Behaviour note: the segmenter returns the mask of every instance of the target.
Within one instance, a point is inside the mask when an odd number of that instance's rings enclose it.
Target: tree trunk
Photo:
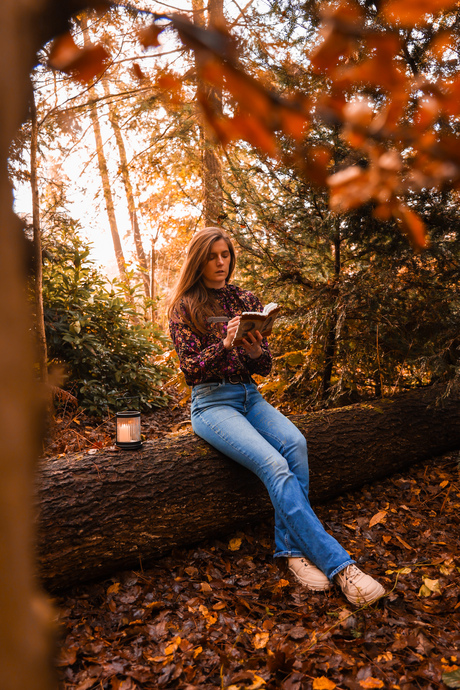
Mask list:
[[[337,301],[332,309],[326,341],[325,356],[322,385],[322,400],[328,400],[331,390],[331,381],[335,357],[337,338],[338,314]],[[339,222],[337,220],[337,232],[334,238],[333,244],[334,248],[334,282],[336,292],[341,270],[341,242]]]
[[[222,222],[223,216],[222,167],[215,141],[209,136],[205,120],[201,116],[200,121],[202,169],[203,205],[204,226],[217,226]],[[222,114],[222,88],[211,87],[203,82],[199,82],[197,90],[197,100],[208,107],[217,115]],[[223,0],[208,0],[208,26],[215,26],[223,28],[224,23]],[[205,23],[203,13],[203,0],[193,0],[194,22],[204,27]],[[197,70],[199,74],[203,57],[197,52],[195,56]]]
[[[120,278],[127,284],[126,264],[117,225],[114,205],[108,173],[107,163],[104,155],[102,138],[96,103],[96,94],[94,88],[91,88],[89,92],[92,99],[90,103],[90,116],[95,137],[97,156],[107,214],[113,242]]]
[[[105,80],[103,84],[108,106],[109,120],[113,130],[118,149],[120,161],[120,168],[125,190],[132,231],[136,252],[137,260],[141,270],[144,290],[146,298],[150,299],[150,287],[149,272],[140,231],[132,186],[130,178],[125,145],[122,134],[117,115],[110,101],[110,93],[108,85]]]
[[[35,313],[35,329],[37,337],[37,346],[39,362],[40,377],[42,382],[46,384],[48,380],[47,355],[47,347],[44,316],[42,281],[43,274],[41,232],[40,223],[40,211],[38,181],[38,164],[37,160],[38,148],[38,128],[36,107],[34,93],[32,92],[30,104],[31,114],[31,136],[30,163],[31,169],[30,176],[32,196],[33,234],[33,240],[35,264],[34,289]]]
[[[151,320],[154,324],[156,320],[156,303],[155,305],[156,297],[155,281],[156,279],[156,238],[152,237],[151,244],[150,271],[150,283],[151,305]]]
[[[195,542],[269,516],[273,513],[267,492],[257,477],[222,455],[190,432],[146,443],[140,451],[118,451],[107,449],[94,455],[82,454],[42,462],[38,481],[39,525],[39,560],[42,579],[50,589],[62,588],[84,580],[108,575],[119,569],[136,568],[175,547]],[[442,391],[432,388],[412,392],[397,398],[293,417],[294,421],[308,439],[311,474],[311,496],[313,504],[326,500],[402,469],[413,463],[460,447],[460,395],[439,405],[435,402]]]
[[[14,0],[1,0],[0,6],[0,297],[0,511],[0,690],[48,690],[55,687],[51,670],[51,615],[45,600],[37,590],[32,547],[34,536],[31,499],[33,478],[38,451],[38,413],[40,404],[37,383],[34,376],[30,334],[32,325],[26,297],[27,287],[25,244],[22,225],[13,212],[13,195],[7,172],[7,161],[11,143],[20,125],[28,117],[28,102],[31,92],[30,75],[39,47],[53,36],[53,31],[61,33],[65,30],[64,19],[72,12],[68,2],[25,2]],[[78,1],[72,4],[72,11],[78,10]]]
[[[97,94],[93,85],[88,92],[90,98],[89,103],[89,112],[94,132],[99,171],[101,179],[106,208],[119,274],[124,283],[128,285],[128,279],[126,271],[126,264],[117,225],[116,217],[107,164],[103,148],[103,143],[96,102],[97,102]],[[89,46],[90,42],[88,35],[88,24],[86,16],[82,16],[80,20],[85,46]]]

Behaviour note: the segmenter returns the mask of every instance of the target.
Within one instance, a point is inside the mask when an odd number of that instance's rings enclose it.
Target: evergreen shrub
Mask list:
[[[168,339],[157,326],[137,315],[126,297],[126,288],[117,282],[109,283],[95,267],[89,257],[90,250],[80,238],[72,225],[59,227],[59,233],[44,237],[43,296],[49,365],[64,365],[66,376],[65,388],[73,393],[86,413],[102,416],[110,412],[131,407],[144,410],[168,404],[168,397],[161,385],[172,371],[159,361],[160,355],[167,349]],[[135,290],[131,290],[131,298],[135,298]]]

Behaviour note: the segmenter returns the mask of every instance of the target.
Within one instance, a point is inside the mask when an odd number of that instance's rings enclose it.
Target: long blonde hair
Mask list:
[[[228,275],[225,280],[228,284],[234,270],[236,261],[235,249],[230,238],[223,229],[216,227],[207,227],[196,232],[188,246],[185,261],[181,269],[178,280],[171,293],[169,300],[168,317],[173,319],[178,317],[186,322],[195,332],[202,333],[207,332],[206,319],[217,312],[218,304],[212,294],[206,287],[202,279],[203,271],[211,253],[211,247],[213,243],[221,239],[225,241],[230,253],[230,263]]]

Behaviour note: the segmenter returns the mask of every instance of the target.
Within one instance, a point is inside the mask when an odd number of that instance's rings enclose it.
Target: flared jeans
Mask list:
[[[275,557],[288,556],[306,556],[330,579],[347,566],[354,563],[347,551],[326,531],[311,508],[308,495],[309,487],[309,475],[307,445],[304,437],[294,424],[264,399],[254,383],[238,384],[213,382],[196,385],[192,390],[191,418],[194,432],[225,455],[249,469],[258,476],[267,489],[275,511]]]

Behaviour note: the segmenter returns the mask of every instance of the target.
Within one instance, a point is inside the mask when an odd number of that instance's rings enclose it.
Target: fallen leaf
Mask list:
[[[442,681],[447,687],[452,688],[460,688],[460,670],[455,670],[455,671],[443,673],[442,676]]]
[[[313,679],[313,690],[334,690],[336,687],[336,683],[323,676]]]
[[[431,591],[429,592],[437,593],[441,594],[441,587],[438,579],[435,580],[427,578],[423,578],[423,582],[426,587]]]
[[[242,542],[242,538],[237,537],[239,538],[234,538],[230,540],[228,548],[232,551],[236,551],[240,549]]]
[[[384,687],[384,683],[379,679],[378,679],[371,676],[367,678],[359,681],[359,685],[364,688],[367,689],[378,688],[382,688]]]
[[[78,650],[78,647],[62,647],[59,651],[58,657],[55,661],[55,665],[58,667],[72,666],[76,662]]]
[[[291,637],[291,639],[299,640],[304,638],[307,636],[308,632],[304,627],[300,626],[295,626],[289,630],[289,637]]]
[[[388,511],[384,510],[377,513],[371,518],[369,522],[369,526],[370,528],[376,525],[385,521]]]
[[[246,686],[246,690],[259,690],[259,688],[262,688],[265,684],[266,686],[266,681],[261,677],[256,674],[254,674],[253,680],[252,684]]]
[[[269,633],[267,632],[259,632],[261,633],[256,633],[253,638],[253,644],[255,649],[261,649],[265,647],[269,639]]]
[[[166,646],[164,652],[166,656],[168,656],[173,655],[179,646],[181,641],[181,637],[176,637],[170,644]]]
[[[413,548],[398,535],[395,535],[398,540],[405,548],[409,550],[413,550]]]

